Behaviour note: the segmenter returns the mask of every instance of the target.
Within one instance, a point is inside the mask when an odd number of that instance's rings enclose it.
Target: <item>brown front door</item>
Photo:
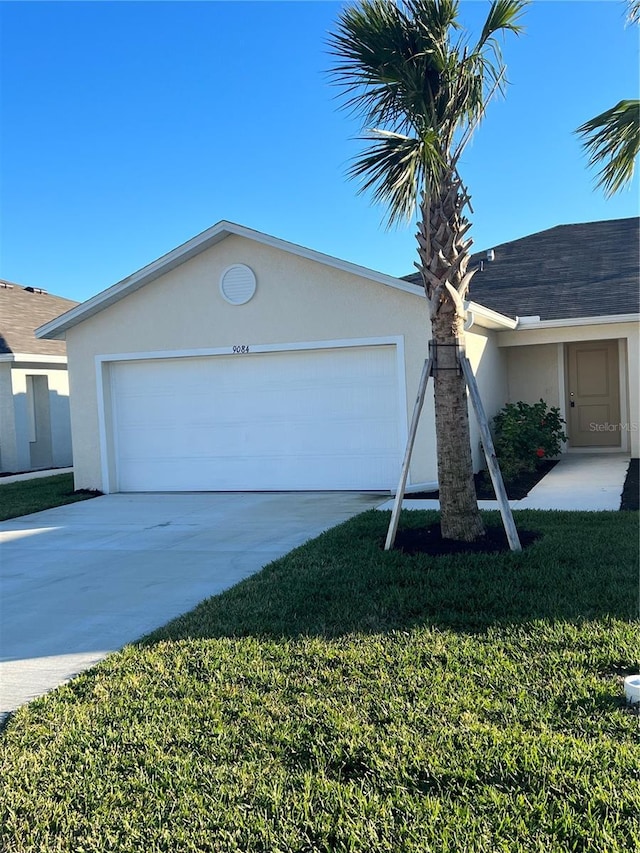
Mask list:
[[[611,340],[574,343],[567,345],[568,370],[568,415],[567,422],[570,447],[599,446],[603,447],[620,446],[621,442],[619,384],[618,341]]]

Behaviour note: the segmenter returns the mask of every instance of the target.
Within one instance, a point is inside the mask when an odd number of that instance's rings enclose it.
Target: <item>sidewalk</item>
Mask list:
[[[4,477],[0,477],[0,485],[32,479],[42,478],[59,474],[73,473],[73,467],[69,467],[67,468],[59,468],[44,470],[33,471],[20,474],[16,474]]]

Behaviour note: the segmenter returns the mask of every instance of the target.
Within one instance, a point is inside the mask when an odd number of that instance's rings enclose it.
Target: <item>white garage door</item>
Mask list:
[[[173,491],[386,489],[397,482],[403,439],[396,350],[394,346],[367,346],[223,356],[155,359],[114,363],[112,367],[112,402],[117,480],[119,491]]]

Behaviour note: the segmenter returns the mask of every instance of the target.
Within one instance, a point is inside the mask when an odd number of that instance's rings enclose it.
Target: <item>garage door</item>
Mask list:
[[[386,489],[397,482],[403,437],[396,351],[394,346],[367,346],[207,357],[155,359],[112,363],[112,406],[117,483],[119,491],[174,491]]]

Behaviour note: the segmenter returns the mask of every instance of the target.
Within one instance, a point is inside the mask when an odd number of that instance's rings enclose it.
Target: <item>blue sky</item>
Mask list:
[[[77,300],[87,299],[224,218],[394,276],[413,272],[415,226],[384,229],[384,209],[374,206],[344,174],[357,148],[358,123],[337,108],[336,91],[328,82],[327,36],[342,4],[330,2],[4,2],[0,3],[2,106],[0,277]],[[475,249],[482,249],[563,223],[638,215],[638,183],[609,201],[597,190],[573,129],[624,97],[638,98],[638,29],[624,26],[626,5],[618,0],[535,0],[525,14],[526,34],[508,39],[504,47],[510,85],[505,99],[494,101],[459,167],[472,195]],[[462,20],[477,27],[490,6],[485,0],[462,2]]]

